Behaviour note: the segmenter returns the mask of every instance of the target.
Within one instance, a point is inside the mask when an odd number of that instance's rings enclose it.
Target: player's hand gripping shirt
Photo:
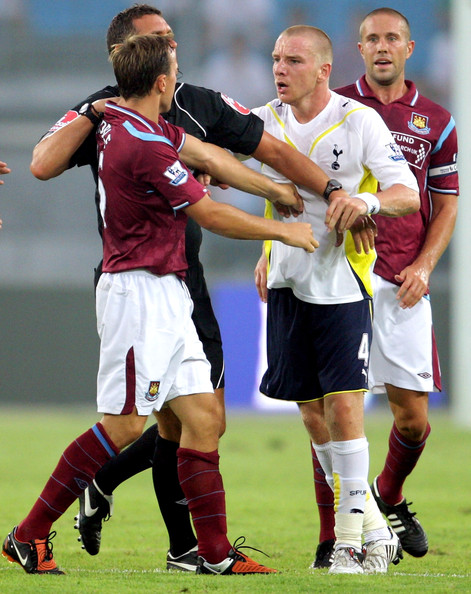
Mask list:
[[[185,256],[185,230],[187,217],[182,209],[197,202],[206,194],[206,190],[197,182],[186,167],[179,161],[178,153],[185,141],[185,133],[182,129],[167,123],[160,115],[158,124],[129,109],[108,102],[104,118],[97,131],[100,210],[103,221],[103,243],[104,247],[103,272],[114,272],[142,268],[159,275],[174,273],[182,277],[187,267]]]
[[[330,177],[339,180],[351,196],[363,191],[373,191],[377,178],[384,190],[397,183],[417,190],[417,185],[401,152],[383,121],[375,111],[355,101],[331,92],[330,101],[321,113],[308,123],[300,124],[295,118],[289,105],[281,103],[277,98],[265,106],[252,110],[265,122],[265,130],[278,138],[287,142],[312,160]],[[375,257],[374,250],[367,254],[356,255],[351,234],[347,232],[341,247],[336,247],[336,232],[328,233],[324,223],[327,204],[322,197],[300,186],[299,191],[304,200],[304,211],[297,220],[311,223],[314,235],[321,245],[313,254],[274,241],[270,255],[269,288],[290,287],[298,298],[307,302],[319,304],[332,304],[358,301],[372,294],[370,273]],[[283,181],[280,175],[268,167],[264,167],[263,172],[276,181]],[[282,220],[278,213],[272,212],[275,218]]]
[[[402,151],[418,183],[421,203],[420,211],[401,217],[390,219],[380,216],[375,217],[378,228],[378,235],[376,242],[377,259],[374,270],[378,274],[390,282],[399,284],[394,277],[415,260],[422,249],[431,213],[430,191],[445,195],[459,195],[459,185],[457,163],[458,142],[454,119],[447,110],[421,95],[412,81],[405,81],[409,91],[400,98],[386,105],[381,102],[372,92],[363,76],[353,84],[339,89],[338,93],[357,100],[375,109],[382,117]]]

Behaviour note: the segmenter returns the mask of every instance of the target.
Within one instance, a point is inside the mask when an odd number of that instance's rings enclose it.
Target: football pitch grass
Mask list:
[[[309,443],[298,415],[243,415],[229,411],[227,432],[221,441],[221,465],[227,497],[228,529],[231,542],[241,535],[248,537],[246,543],[267,552],[269,559],[256,552],[248,554],[260,562],[279,570],[280,574],[263,576],[203,576],[166,572],[165,564],[168,541],[155,499],[150,470],[142,473],[116,489],[114,516],[103,527],[101,553],[93,558],[80,548],[73,525],[78,506],[74,504],[55,525],[58,534],[53,540],[55,560],[66,576],[28,575],[16,564],[10,564],[0,556],[0,592],[11,593],[49,592],[114,594],[122,592],[185,593],[217,593],[398,592],[471,592],[471,476],[469,464],[471,449],[471,432],[454,426],[443,410],[431,413],[432,434],[420,462],[406,484],[405,492],[428,534],[430,550],[421,560],[406,555],[400,564],[392,567],[387,575],[329,576],[325,570],[310,572],[318,535],[318,517],[315,509]],[[4,537],[29,511],[64,448],[99,418],[92,411],[39,409],[4,409],[0,410],[1,473],[0,478],[0,540]],[[384,460],[391,420],[387,412],[371,412],[366,415],[366,426],[370,447],[370,479],[378,473]]]

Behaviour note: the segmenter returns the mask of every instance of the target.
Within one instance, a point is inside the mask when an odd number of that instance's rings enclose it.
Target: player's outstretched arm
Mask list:
[[[185,212],[204,228],[214,233],[234,239],[257,240],[265,240],[270,239],[280,241],[290,246],[303,248],[308,252],[312,252],[320,245],[312,233],[312,229],[310,223],[286,223],[256,216],[247,213],[230,205],[213,201],[206,194],[202,199],[186,208]]]
[[[84,117],[78,117],[52,134],[41,139],[33,150],[32,160],[30,166],[31,173],[39,180],[48,180],[58,176],[68,169],[70,160],[72,156],[85,140],[94,127],[89,119]]]
[[[47,180],[58,176],[68,169],[71,158],[88,136],[95,126],[92,123],[87,117],[77,117],[51,134],[44,136],[38,143],[33,150],[32,161],[30,165],[30,171],[38,180]],[[107,99],[103,99],[92,102],[96,112],[100,113],[104,111],[104,105]]]
[[[210,174],[220,182],[225,183],[239,190],[265,198],[272,202],[284,204],[302,209],[302,202],[293,184],[276,184],[267,177],[246,167],[228,152],[210,143],[204,143],[191,135],[187,135],[185,143],[179,154],[186,165]]]

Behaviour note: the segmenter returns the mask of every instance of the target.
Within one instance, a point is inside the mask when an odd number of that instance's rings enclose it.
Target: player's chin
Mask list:
[[[289,98],[289,94],[287,92],[285,87],[277,88],[277,96],[280,101],[287,103]]]
[[[379,68],[374,70],[374,78],[376,82],[382,85],[388,85],[394,82],[396,78],[395,73],[390,70],[392,69]]]

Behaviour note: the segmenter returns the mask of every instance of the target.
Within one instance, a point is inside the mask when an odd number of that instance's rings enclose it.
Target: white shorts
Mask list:
[[[429,296],[425,296],[411,309],[401,309],[396,298],[399,287],[385,280],[380,276],[372,274],[374,307],[373,336],[371,347],[369,371],[369,388],[374,393],[385,393],[385,382],[401,388],[417,391],[430,392],[434,391],[434,367],[437,386],[440,386],[438,359],[433,333],[431,306]]]
[[[130,414],[135,407],[139,415],[150,415],[154,409],[159,411],[165,402],[181,395],[200,393],[214,393],[210,378],[211,369],[191,319],[193,304],[186,286],[178,277],[172,274],[159,277],[143,270],[134,270],[112,274],[103,272],[98,282],[96,294],[97,329],[101,340],[99,368],[97,382],[97,400],[98,412],[112,414]]]

